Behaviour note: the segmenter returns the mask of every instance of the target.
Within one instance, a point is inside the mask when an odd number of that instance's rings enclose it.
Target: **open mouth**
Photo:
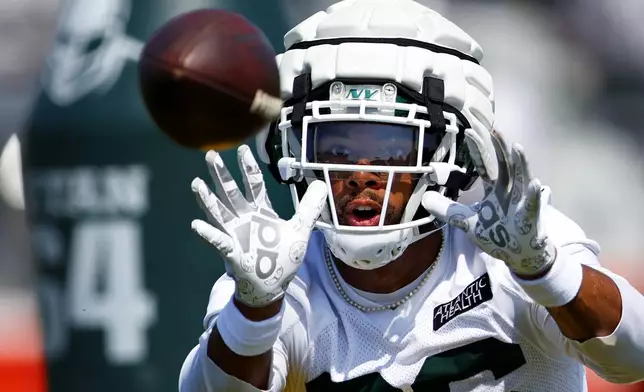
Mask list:
[[[355,200],[348,204],[346,208],[347,216],[347,223],[352,226],[376,226],[379,224],[382,207],[377,203],[369,199],[358,199],[360,200]]]

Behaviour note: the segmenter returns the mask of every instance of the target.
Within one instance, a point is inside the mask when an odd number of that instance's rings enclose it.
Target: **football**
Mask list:
[[[264,126],[277,118],[281,109],[279,74],[275,58],[276,53],[263,32],[241,15],[221,9],[202,9],[181,15],[171,20],[157,30],[144,46],[139,63],[139,82],[143,100],[153,120],[172,140],[186,147],[204,150],[214,149],[221,151],[237,146],[256,134]]]

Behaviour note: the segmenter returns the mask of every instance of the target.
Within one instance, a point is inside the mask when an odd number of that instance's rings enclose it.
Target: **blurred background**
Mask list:
[[[195,8],[225,7],[245,14],[265,31],[279,52],[285,30],[334,2],[323,0],[0,0],[0,392],[175,391],[181,362],[198,338],[210,287],[222,271],[219,261],[190,233],[189,222],[199,214],[188,187],[192,177],[205,174],[201,154],[176,147],[155,129],[140,102],[136,77],[137,56],[145,39],[170,17]],[[579,223],[589,236],[602,244],[602,262],[644,291],[644,275],[636,260],[644,251],[638,217],[644,217],[644,92],[644,0],[420,0],[458,24],[479,41],[487,54],[483,63],[494,77],[498,127],[512,140],[523,143],[537,176],[553,188],[555,206]],[[611,386],[589,373],[591,391],[644,391],[643,385]],[[290,200],[285,189],[269,182],[272,199]],[[293,207],[281,204],[277,213],[288,215]]]

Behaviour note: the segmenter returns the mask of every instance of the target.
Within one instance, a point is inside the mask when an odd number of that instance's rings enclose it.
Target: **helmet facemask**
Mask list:
[[[280,119],[271,130],[266,142],[266,150],[271,156],[271,170],[278,180],[289,184],[296,208],[309,183],[315,180],[324,180],[329,190],[328,204],[316,226],[324,232],[331,251],[335,256],[352,267],[363,269],[378,268],[398,258],[410,244],[441,228],[443,224],[427,213],[421,206],[422,195],[429,190],[435,190],[453,199],[463,190],[468,189],[476,178],[464,142],[464,130],[470,126],[463,115],[438,99],[443,80],[427,77],[421,94],[400,84],[387,81],[333,80],[312,90],[306,74],[295,79],[293,98],[285,103]]]
[[[487,174],[493,179],[496,174],[496,163],[488,152],[493,151],[490,133],[494,125],[494,96],[491,76],[480,64],[484,50],[467,33],[435,11],[413,1],[345,0],[307,18],[284,35],[285,52],[276,57],[280,73],[281,96],[286,100],[280,118],[273,127],[257,136],[259,154],[277,180],[290,185],[296,208],[308,185],[315,179],[323,179],[329,190],[328,206],[316,225],[324,233],[331,253],[350,266],[363,269],[378,268],[396,259],[413,242],[442,227],[421,205],[422,196],[431,189],[453,199],[471,186],[477,176],[470,164],[464,141],[466,135],[484,150],[480,157]],[[353,186],[362,181],[372,181],[370,185],[380,189],[378,194],[361,194],[363,206],[380,211],[353,212],[358,205],[342,199],[350,186],[347,171],[361,174]],[[333,134],[341,143],[332,143]]]

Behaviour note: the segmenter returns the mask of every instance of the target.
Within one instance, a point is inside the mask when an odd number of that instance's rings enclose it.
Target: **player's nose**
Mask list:
[[[381,177],[376,173],[365,171],[356,171],[350,173],[349,177],[346,179],[345,183],[346,187],[352,190],[360,190],[369,188],[372,189],[380,189],[386,187],[386,181],[383,181]],[[360,159],[355,163],[358,165],[370,165],[371,161],[367,159]]]

